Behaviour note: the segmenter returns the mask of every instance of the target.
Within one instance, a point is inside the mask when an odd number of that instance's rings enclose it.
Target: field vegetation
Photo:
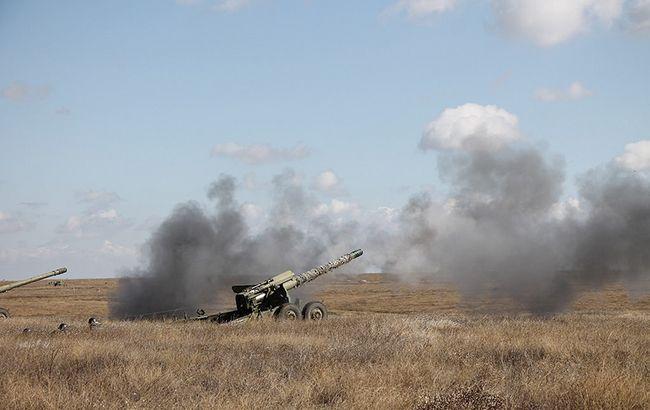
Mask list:
[[[67,281],[63,287],[50,287],[43,282],[4,295],[0,304],[13,310],[14,318],[0,322],[0,402],[4,408],[393,408],[422,409],[451,408],[650,408],[650,306],[648,298],[629,299],[623,288],[615,286],[600,292],[586,292],[570,312],[543,318],[506,311],[496,313],[494,304],[485,307],[466,303],[448,286],[431,284],[405,285],[370,277],[361,281],[340,280],[328,283],[318,294],[336,313],[324,323],[279,323],[269,320],[219,326],[201,322],[106,321],[106,304],[115,285],[111,280]],[[89,316],[99,316],[103,326],[91,331],[85,322]],[[55,329],[62,320],[71,326],[65,333]]]

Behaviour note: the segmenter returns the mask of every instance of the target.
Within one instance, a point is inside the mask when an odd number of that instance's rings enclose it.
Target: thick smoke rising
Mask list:
[[[152,235],[145,247],[147,266],[129,272],[120,282],[116,301],[110,305],[112,316],[120,318],[180,311],[192,312],[201,305],[215,302],[217,291],[233,284],[241,284],[268,277],[288,269],[304,271],[342,253],[347,242],[340,237],[354,225],[338,226],[325,216],[310,219],[306,217],[314,201],[295,180],[296,176],[291,170],[274,177],[273,184],[275,196],[270,220],[276,221],[259,232],[253,232],[235,199],[236,182],[233,177],[225,175],[209,187],[208,198],[216,205],[213,211],[204,209],[196,202],[181,203]]]
[[[216,291],[237,283],[262,279],[287,269],[305,270],[358,247],[365,249],[364,257],[352,268],[357,271],[372,270],[398,274],[404,279],[441,277],[454,283],[468,300],[488,295],[511,300],[519,309],[543,315],[568,308],[580,289],[597,288],[617,280],[634,287],[650,278],[650,175],[626,169],[618,160],[583,174],[577,181],[577,198],[565,198],[564,160],[522,140],[516,117],[496,107],[473,104],[447,110],[426,129],[421,148],[438,150],[437,169],[439,178],[449,190],[443,198],[426,193],[414,194],[400,210],[382,214],[367,209],[338,219],[313,210],[323,206],[302,185],[293,171],[286,171],[272,179],[273,201],[266,220],[251,229],[236,199],[236,180],[224,175],[207,191],[215,210],[206,210],[194,202],[181,204],[151,237],[147,245],[148,264],[121,281],[117,301],[110,307],[114,316],[123,317],[180,308],[190,309],[215,301]]]
[[[475,296],[488,289],[496,291],[499,296],[508,296],[521,304],[527,310],[538,312],[554,310],[562,306],[566,287],[559,282],[558,272],[570,266],[567,253],[567,238],[563,234],[566,221],[561,224],[551,217],[551,211],[560,198],[564,178],[563,163],[560,159],[547,157],[540,149],[526,147],[522,148],[506,148],[496,151],[475,151],[445,154],[438,160],[441,179],[449,182],[452,192],[444,203],[437,203],[425,195],[416,196],[402,209],[398,231],[399,252],[384,266],[386,270],[398,272],[433,272],[457,284],[465,296]]]
[[[417,277],[433,275],[453,281],[465,296],[471,298],[488,293],[492,296],[509,298],[524,310],[536,313],[554,312],[567,308],[581,288],[595,288],[620,280],[633,286],[650,279],[650,177],[647,173],[628,170],[620,157],[606,165],[586,173],[577,180],[578,197],[571,200],[562,197],[565,182],[564,161],[521,139],[517,117],[497,107],[468,104],[445,111],[426,128],[419,147],[438,151],[439,178],[450,187],[447,198],[435,200],[426,194],[415,195],[401,210],[396,227],[384,252],[388,256],[382,270],[394,272],[414,272]]]
[[[624,279],[630,282],[649,277],[650,269],[650,180],[639,173],[611,165],[588,173],[580,179],[580,194],[591,209],[586,220],[581,224],[575,258],[575,267],[582,277],[598,285],[619,279]]]
[[[555,312],[567,308],[579,289],[599,287],[617,280],[632,284],[650,277],[650,181],[641,173],[623,169],[613,164],[588,172],[579,179],[579,207],[568,207],[561,199],[564,178],[563,161],[547,155],[536,147],[508,147],[495,151],[478,151],[442,153],[439,159],[440,178],[448,181],[453,190],[445,202],[436,202],[424,194],[413,197],[401,211],[396,237],[391,239],[397,250],[384,265],[385,271],[434,273],[455,283],[466,297],[470,298],[488,293],[493,296],[508,297],[525,310],[535,313]]]

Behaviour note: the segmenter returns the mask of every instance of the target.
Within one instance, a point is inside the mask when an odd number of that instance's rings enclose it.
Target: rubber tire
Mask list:
[[[10,316],[8,309],[0,308],[0,320],[4,319],[8,319]]]
[[[323,303],[317,301],[313,301],[306,304],[303,309],[302,316],[304,320],[320,321],[327,319],[328,313],[327,309]]]
[[[274,314],[275,319],[283,321],[286,320],[290,321],[293,320],[297,320],[301,317],[299,308],[294,304],[286,303],[277,308]]]

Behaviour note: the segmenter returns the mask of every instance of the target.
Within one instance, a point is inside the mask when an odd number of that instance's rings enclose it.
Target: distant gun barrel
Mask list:
[[[20,281],[14,282],[6,285],[0,286],[0,293],[3,293],[19,287],[27,285],[31,283],[39,281],[50,277],[60,275],[67,272],[67,267],[63,267],[37,276],[36,276]]]
[[[309,282],[326,273],[352,261],[353,260],[363,255],[363,250],[358,249],[333,260],[326,264],[296,275],[295,278],[295,287],[299,287],[305,283]]]

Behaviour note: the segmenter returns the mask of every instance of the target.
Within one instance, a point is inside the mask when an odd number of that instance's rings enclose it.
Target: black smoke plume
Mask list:
[[[312,213],[318,202],[297,180],[292,170],[273,177],[273,204],[263,225],[254,229],[249,226],[236,199],[236,182],[231,176],[223,176],[209,187],[208,196],[215,208],[207,211],[194,201],[179,205],[154,233],[146,245],[147,265],[131,272],[120,281],[117,300],[110,307],[114,317],[129,317],[177,309],[192,311],[198,306],[214,302],[218,291],[231,285],[264,279],[287,269],[306,270],[358,247],[366,251],[361,261],[352,268],[359,271],[376,267],[384,272],[400,274],[403,279],[434,276],[452,281],[469,300],[487,294],[510,299],[522,310],[544,315],[568,308],[581,288],[596,288],[618,280],[632,284],[649,279],[650,269],[650,183],[647,175],[623,169],[613,163],[588,172],[578,179],[577,206],[563,206],[564,161],[537,147],[515,145],[493,150],[441,153],[438,159],[438,176],[451,187],[447,198],[435,198],[425,193],[415,195],[404,205],[395,219],[383,222],[362,216],[341,221]]]
[[[455,283],[466,297],[471,298],[488,294],[513,300],[524,310],[539,314],[556,312],[568,308],[579,289],[600,287],[614,281],[637,282],[650,277],[650,186],[647,176],[623,169],[613,164],[588,172],[578,180],[580,208],[561,209],[564,162],[536,147],[507,147],[497,151],[481,151],[441,154],[438,165],[441,178],[453,187],[450,196],[441,204],[424,193],[413,197],[401,211],[396,235],[390,241],[397,247],[383,266],[385,271],[434,273]]]
[[[300,185],[294,184],[295,176],[291,170],[274,177],[273,184],[275,196],[270,219],[275,222],[259,232],[253,232],[235,199],[236,181],[232,176],[223,175],[209,187],[208,197],[215,205],[214,211],[204,210],[196,201],[178,205],[172,213],[157,229],[145,245],[146,266],[126,273],[119,283],[116,300],[110,304],[111,316],[118,318],[126,318],[156,315],[191,313],[199,306],[216,302],[217,291],[235,284],[242,284],[267,278],[288,269],[307,270],[336,256],[337,251],[345,252],[339,236],[349,230],[351,225],[337,227],[325,216],[307,219],[308,210],[315,202]]]

